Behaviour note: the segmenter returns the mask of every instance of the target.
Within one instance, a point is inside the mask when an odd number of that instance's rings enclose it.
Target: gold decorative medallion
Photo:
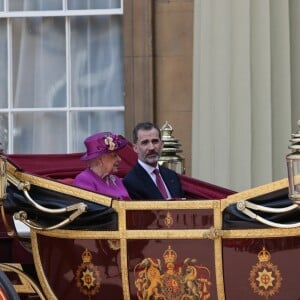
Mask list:
[[[210,277],[210,273],[209,269],[203,266],[196,264],[196,259],[186,258],[182,264],[177,264],[177,253],[169,245],[163,254],[164,266],[164,271],[160,259],[146,258],[141,262],[135,266],[135,285],[137,289],[137,296],[139,300],[157,299],[158,300],[166,300],[170,299],[175,300],[196,300],[200,299],[207,300],[211,298],[210,291],[211,284]]]
[[[76,273],[76,284],[82,294],[87,295],[89,300],[90,298],[98,293],[100,288],[101,280],[99,267],[94,265],[92,262],[92,256],[91,252],[87,249],[85,249],[85,250],[82,254],[82,261],[81,265],[78,266]]]
[[[164,220],[166,226],[169,228],[173,225],[174,221],[172,216],[170,212],[168,211]]]
[[[270,262],[271,258],[271,253],[264,248],[259,252],[257,256],[259,261],[256,265],[253,266],[250,272],[249,281],[250,281],[250,285],[254,292],[260,296],[265,297],[266,300],[271,296],[279,292],[281,286],[282,278],[277,266]]]

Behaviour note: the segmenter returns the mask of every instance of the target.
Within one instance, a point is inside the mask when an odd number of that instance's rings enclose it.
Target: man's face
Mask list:
[[[163,145],[163,143],[159,137],[159,132],[154,128],[150,129],[152,130],[139,130],[137,134],[138,139],[137,140],[136,144],[134,144],[134,150],[137,154],[139,159],[144,162],[154,167],[155,167],[160,157],[161,152]]]

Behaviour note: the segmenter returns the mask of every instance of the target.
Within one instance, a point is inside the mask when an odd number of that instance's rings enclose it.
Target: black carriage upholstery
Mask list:
[[[269,226],[249,217],[239,210],[236,203],[230,205],[224,210],[223,215],[223,229],[246,229],[263,228],[267,228],[271,226]],[[275,208],[285,208],[290,206],[293,204],[292,200],[288,196],[288,188],[283,188],[251,199],[247,199],[249,202],[266,207]],[[300,222],[300,211],[298,207],[294,209],[286,212],[277,213],[259,212],[254,212],[258,215],[268,221],[273,222],[280,224],[292,224]]]
[[[118,230],[118,221],[116,211],[111,207],[102,205],[74,197],[74,196],[46,189],[31,184],[30,195],[38,204],[51,209],[58,209],[63,208],[75,203],[84,202],[87,207],[86,211],[70,223],[64,226],[65,229],[76,230],[80,229],[85,230]],[[45,213],[31,205],[24,195],[22,191],[20,191],[14,186],[10,185],[7,189],[7,197],[3,204],[5,208],[6,213],[11,214],[20,211],[25,211],[28,218],[43,227],[51,227],[65,220],[70,214],[70,212],[66,213],[54,214]]]

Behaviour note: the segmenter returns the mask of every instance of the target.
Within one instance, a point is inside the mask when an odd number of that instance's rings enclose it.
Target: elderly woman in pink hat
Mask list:
[[[123,200],[130,199],[127,191],[122,182],[122,179],[115,175],[118,170],[119,163],[122,162],[117,150],[124,148],[128,142],[128,141],[119,137],[115,134],[110,132],[101,132],[88,137],[84,142],[86,149],[86,153],[80,158],[86,161],[88,166],[85,170],[78,174],[74,180],[73,184],[79,187],[104,194],[113,198]]]

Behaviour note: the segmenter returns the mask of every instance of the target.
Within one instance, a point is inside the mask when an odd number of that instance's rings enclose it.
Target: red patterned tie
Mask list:
[[[153,173],[155,174],[156,178],[156,183],[158,188],[162,195],[163,195],[164,199],[167,199],[168,197],[168,195],[162,179],[158,169],[154,169]]]

